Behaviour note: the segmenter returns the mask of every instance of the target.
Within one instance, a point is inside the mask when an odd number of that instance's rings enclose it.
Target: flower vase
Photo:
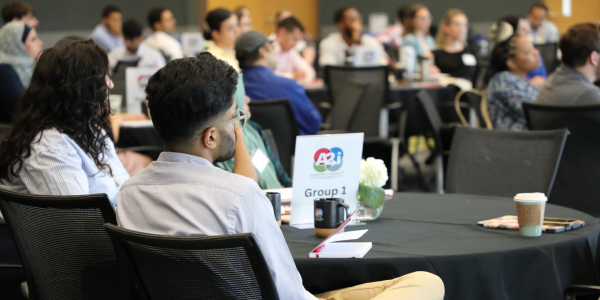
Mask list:
[[[357,220],[360,221],[372,221],[378,219],[382,213],[384,207],[383,203],[379,208],[375,209],[360,201],[358,202],[357,211]]]

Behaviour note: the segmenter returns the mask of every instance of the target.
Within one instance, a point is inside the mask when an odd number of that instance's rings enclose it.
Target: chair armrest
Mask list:
[[[332,105],[331,103],[325,102],[319,102],[318,106],[321,108],[331,110],[333,106]]]
[[[600,286],[582,285],[572,285],[574,286],[570,286],[565,290],[564,297],[565,300],[571,300],[576,299],[576,296],[580,297],[585,296],[589,296],[600,297]]]
[[[455,103],[454,102],[445,101],[443,102],[439,102],[435,104],[439,107],[455,107]],[[467,109],[471,108],[471,105],[467,103],[463,102],[460,102],[459,105],[461,108],[465,108]]]

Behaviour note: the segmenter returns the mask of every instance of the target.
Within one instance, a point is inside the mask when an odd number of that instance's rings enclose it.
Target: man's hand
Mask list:
[[[298,80],[303,79],[306,77],[306,73],[302,70],[297,70],[292,72],[294,79]]]
[[[529,83],[536,86],[541,86],[547,80],[543,77],[538,75],[529,80]]]

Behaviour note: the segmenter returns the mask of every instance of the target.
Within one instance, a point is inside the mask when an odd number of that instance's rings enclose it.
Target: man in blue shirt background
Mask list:
[[[101,23],[97,25],[91,35],[91,39],[95,41],[97,44],[108,52],[116,48],[124,46],[124,39],[122,33],[122,13],[119,7],[112,5],[108,5],[103,10]]]
[[[322,122],[322,118],[315,106],[307,96],[304,88],[295,81],[287,78],[277,76],[273,71],[275,69],[277,60],[273,47],[265,35],[257,31],[250,31],[243,34],[237,39],[235,48],[236,52],[236,57],[244,74],[243,78],[247,96],[252,100],[269,100],[285,98],[289,99],[293,108],[295,116],[299,126],[299,131],[301,135],[307,135],[316,134],[319,130]]]

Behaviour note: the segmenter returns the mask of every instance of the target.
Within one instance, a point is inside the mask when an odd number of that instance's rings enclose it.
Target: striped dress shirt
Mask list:
[[[4,181],[0,182],[0,187],[14,191],[42,195],[82,195],[100,193],[107,193],[112,205],[116,206],[118,192],[122,184],[128,179],[129,175],[118,158],[112,141],[107,140],[108,154],[105,161],[112,171],[112,175],[107,171],[100,171],[91,157],[78,146],[76,142],[56,129],[48,129],[37,135],[31,145],[31,155],[23,160],[23,166],[17,177],[11,177],[12,182]]]

